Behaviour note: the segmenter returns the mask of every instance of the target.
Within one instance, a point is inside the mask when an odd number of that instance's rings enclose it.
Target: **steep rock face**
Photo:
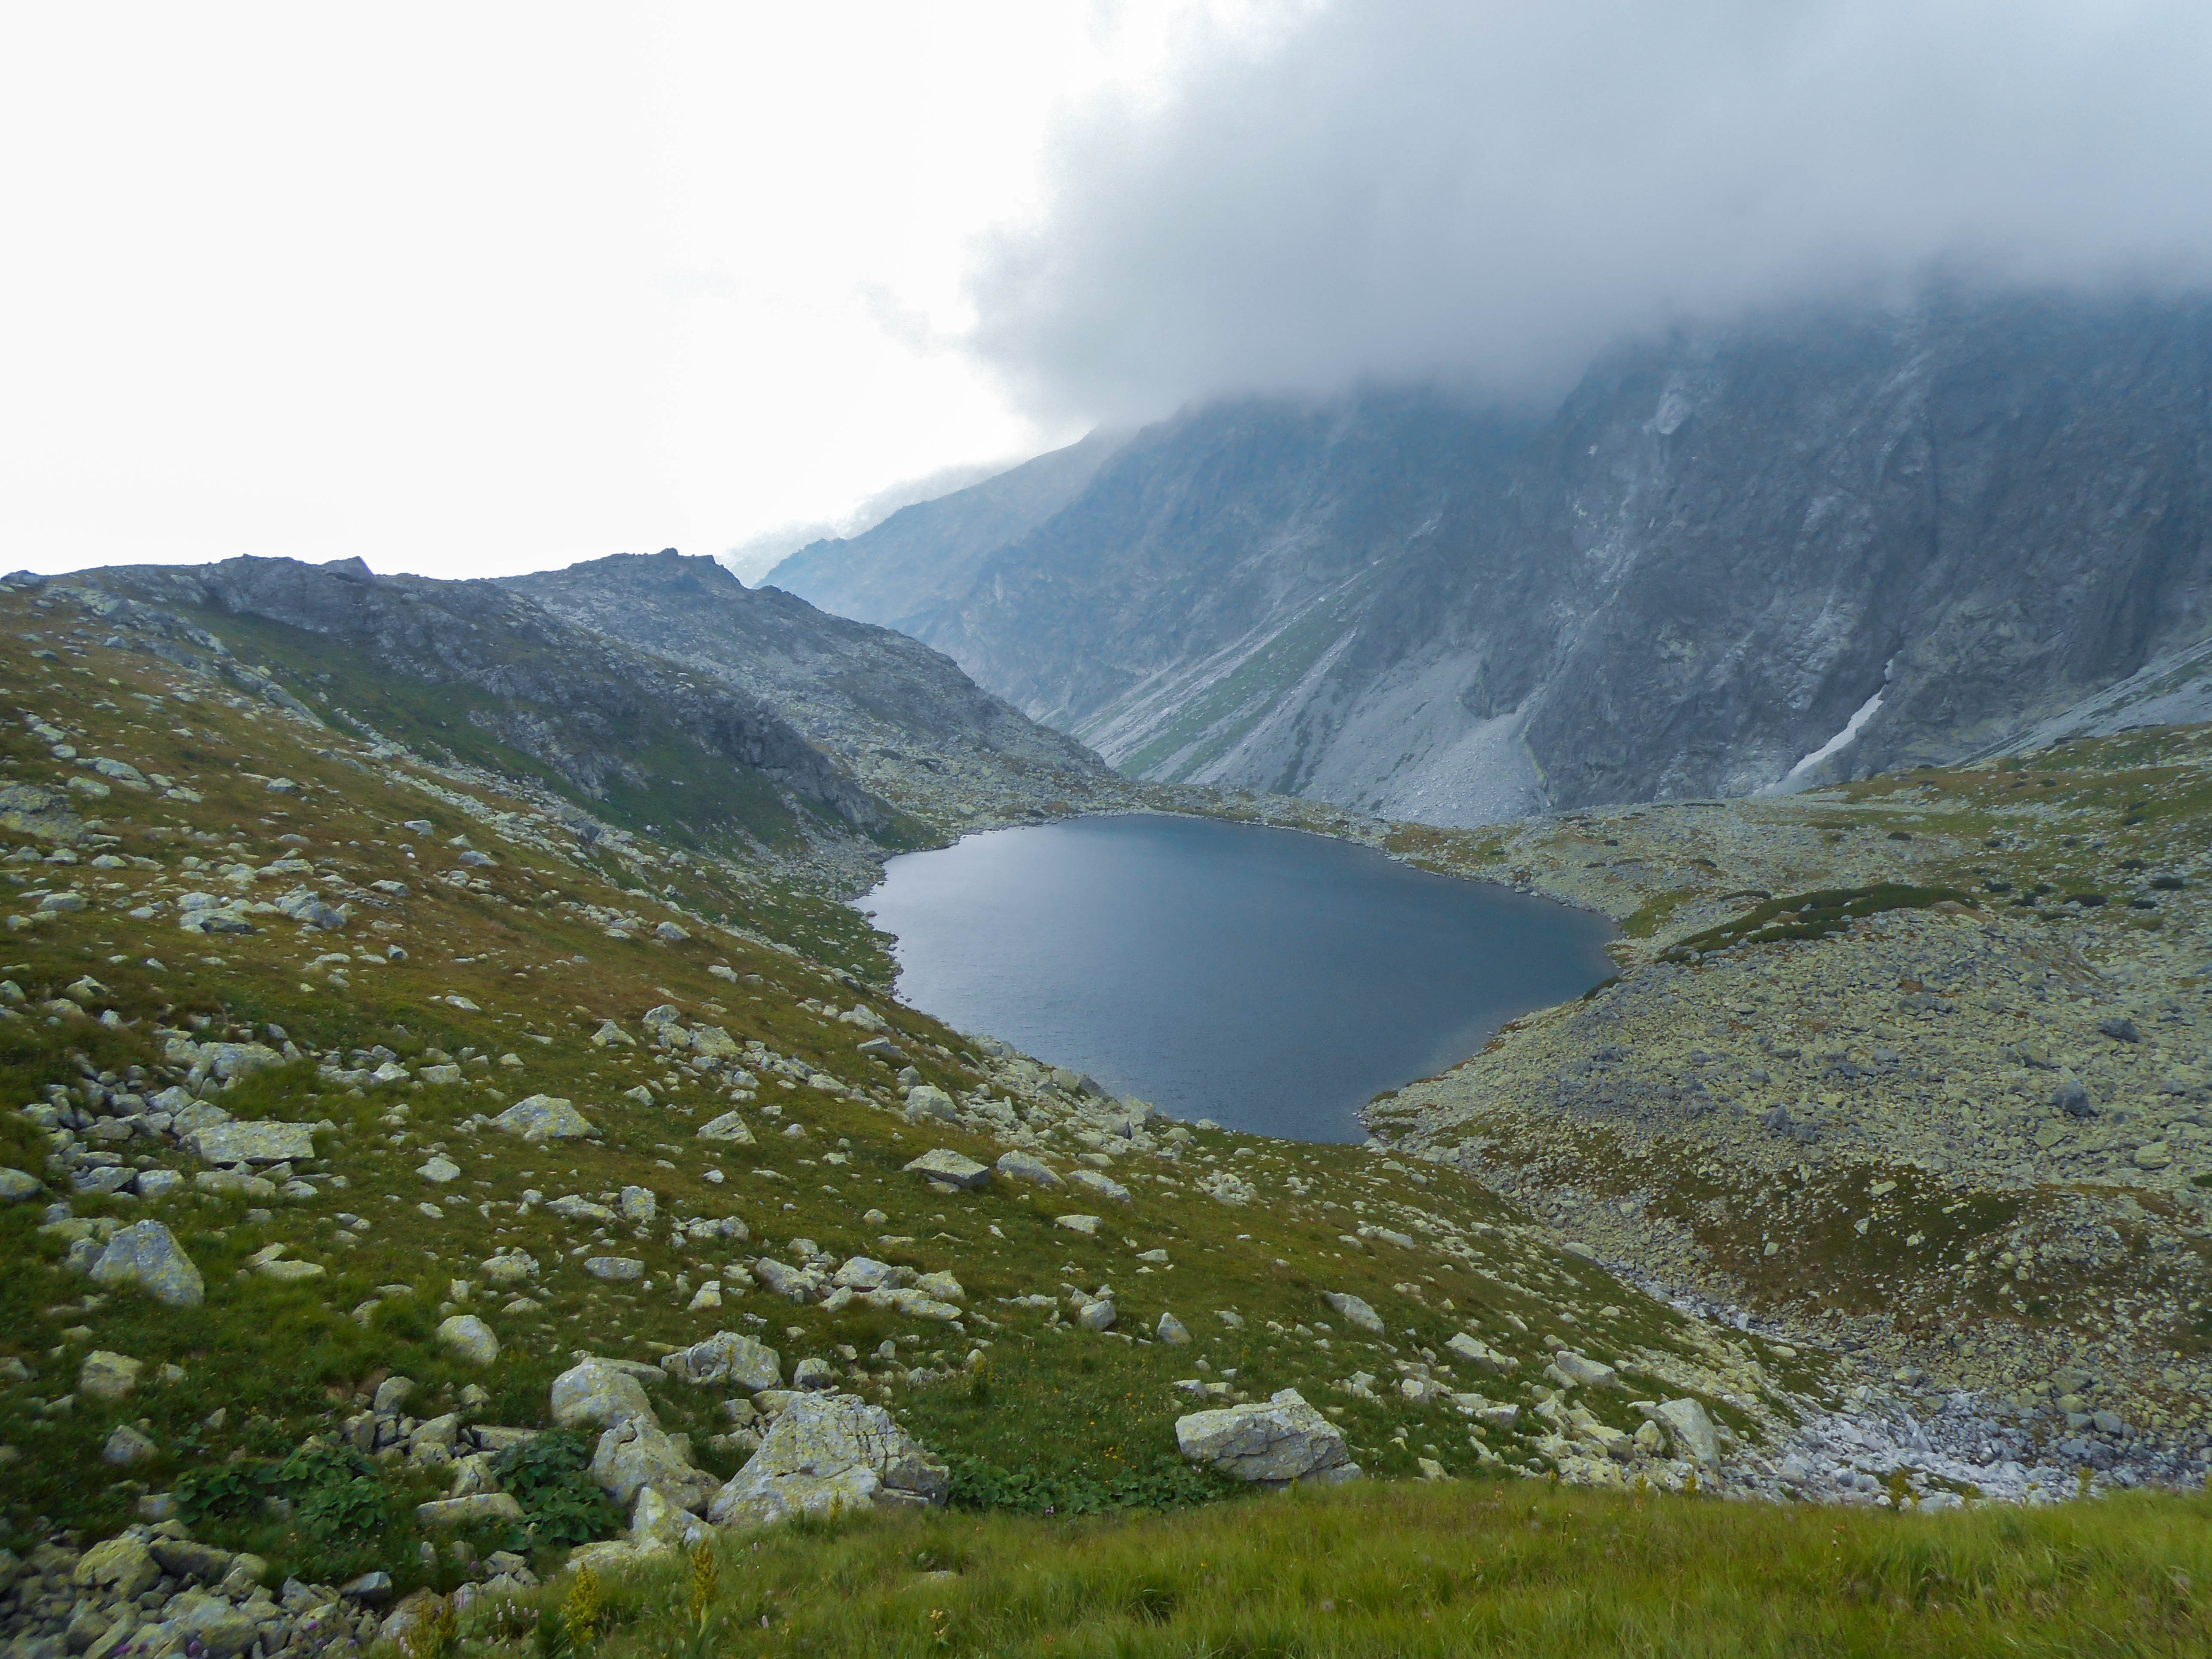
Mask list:
[[[1551,416],[1516,424],[1430,394],[1366,394],[1320,408],[1251,401],[1188,412],[1130,441],[1058,513],[968,570],[968,552],[934,568],[943,598],[907,624],[1029,713],[1076,733],[1136,775],[1283,788],[1395,814],[1458,823],[1592,802],[1734,794],[1982,751],[2185,648],[2206,633],[2212,568],[2212,304],[2049,299],[1932,302],[1911,311],[1806,317],[1623,353],[1597,367]],[[1857,718],[1853,737],[1799,770]],[[908,568],[933,568],[915,542]]]
[[[1080,743],[1036,722],[976,685],[950,658],[905,635],[825,613],[794,595],[772,588],[748,589],[714,559],[681,556],[672,550],[653,556],[618,556],[504,580],[501,585],[576,623],[660,654],[744,690],[787,719],[811,741],[863,775],[878,757],[1033,777],[1096,778],[1106,774],[1103,762]]]
[[[894,826],[896,815],[846,776],[785,719],[746,693],[716,682],[700,685],[672,663],[570,622],[494,582],[374,576],[358,559],[316,567],[289,560],[242,558],[198,568],[144,567],[105,569],[88,579],[107,592],[145,605],[256,620],[341,641],[374,663],[379,673],[452,692],[447,715],[555,774],[574,792],[593,800],[657,782],[655,770],[687,773],[703,807],[719,802],[738,814],[744,830],[757,836],[789,830],[791,805],[868,833]]]
[[[916,618],[936,607],[945,592],[965,585],[991,553],[1024,536],[1073,501],[1129,435],[1100,431],[960,491],[903,508],[861,537],[816,542],[787,556],[770,574],[769,582],[838,615],[910,632]]]

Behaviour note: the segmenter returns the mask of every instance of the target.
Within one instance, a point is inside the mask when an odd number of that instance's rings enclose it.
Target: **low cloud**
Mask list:
[[[975,349],[1038,410],[1107,420],[1152,415],[1190,398],[1250,390],[1331,390],[1364,378],[1447,378],[1505,399],[1553,397],[1601,350],[1620,339],[1804,301],[1897,297],[1932,276],[2000,286],[2193,287],[2212,274],[2212,9],[2123,0],[2063,5],[2039,0],[1360,0],[1319,9],[1267,41],[1211,46],[1162,98],[1086,111],[1061,132],[1050,198],[1036,222],[994,238],[977,265]]]

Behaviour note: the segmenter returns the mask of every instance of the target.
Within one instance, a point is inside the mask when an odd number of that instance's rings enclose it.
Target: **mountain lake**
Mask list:
[[[1429,874],[1359,847],[1301,831],[1134,813],[977,833],[950,848],[898,856],[857,907],[896,939],[901,999],[965,1032],[995,1036],[1046,1062],[1086,1073],[1117,1095],[1137,1095],[1180,1119],[1210,1118],[1231,1129],[1308,1140],[1359,1140],[1358,1109],[1378,1094],[1470,1056],[1510,1018],[1581,994],[1614,971],[1602,947],[1613,931],[1604,919],[1499,886]]]

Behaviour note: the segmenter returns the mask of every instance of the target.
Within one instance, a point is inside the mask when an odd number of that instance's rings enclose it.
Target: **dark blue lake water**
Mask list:
[[[1301,832],[1133,814],[976,834],[949,848],[898,856],[859,907],[897,939],[900,997],[963,1031],[992,1034],[1044,1060],[1087,1072],[1116,1092],[1148,1098],[1174,1117],[1209,1117],[1233,1128],[1316,1141],[1361,1139],[1356,1113],[1372,1096],[1465,1059],[1513,1016],[1577,995],[1613,971],[1601,947],[1612,931],[1601,919],[1497,886],[1429,875],[1360,848]]]

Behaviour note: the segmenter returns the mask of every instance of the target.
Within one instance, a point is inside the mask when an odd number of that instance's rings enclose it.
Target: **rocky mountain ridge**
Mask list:
[[[827,606],[908,628],[1030,714],[1075,733],[1131,775],[1300,793],[1389,816],[1463,825],[1594,803],[1740,795],[1984,752],[2203,638],[2212,574],[2212,481],[2203,465],[2212,380],[2212,307],[2197,299],[1983,301],[1942,295],[1901,310],[1795,316],[1616,353],[1541,420],[1491,416],[1437,392],[1369,391],[1320,406],[1255,399],[1185,411],[1121,445],[1065,506],[979,559],[962,495],[906,510],[895,550],[881,530],[780,568],[775,577]],[[893,561],[906,584],[893,605],[856,574]]]
[[[975,684],[950,659],[902,634],[822,612],[797,597],[774,588],[748,589],[714,560],[665,550],[656,556],[618,556],[501,580],[501,585],[569,621],[708,676],[769,706],[869,790],[929,820],[963,826],[970,820],[1045,816],[1049,803],[1116,795],[1122,781],[1083,744],[1031,720]]]

